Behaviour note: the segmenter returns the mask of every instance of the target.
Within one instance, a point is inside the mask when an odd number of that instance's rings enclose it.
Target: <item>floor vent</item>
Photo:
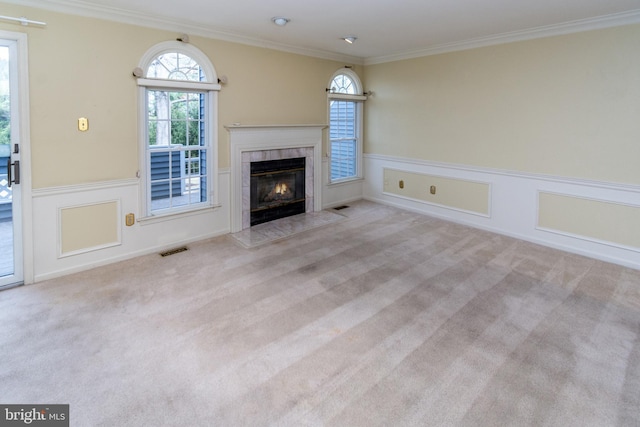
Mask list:
[[[340,210],[350,207],[346,205],[342,205],[342,206],[335,207],[332,209],[336,210]]]
[[[163,252],[160,253],[161,256],[164,257],[168,256],[182,252],[186,251],[189,249],[186,247],[178,247],[180,248],[176,248]]]

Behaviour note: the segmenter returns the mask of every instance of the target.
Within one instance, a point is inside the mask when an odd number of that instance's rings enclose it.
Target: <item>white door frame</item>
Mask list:
[[[14,72],[11,79],[11,92],[19,94],[16,103],[11,105],[12,117],[12,138],[17,138],[20,145],[20,166],[21,172],[19,190],[20,207],[19,218],[13,219],[21,225],[21,233],[22,247],[21,254],[15,254],[16,263],[21,261],[22,280],[26,285],[34,282],[33,245],[32,200],[31,161],[30,151],[29,88],[28,56],[27,33],[0,31],[0,39],[16,41],[16,60],[11,62]]]

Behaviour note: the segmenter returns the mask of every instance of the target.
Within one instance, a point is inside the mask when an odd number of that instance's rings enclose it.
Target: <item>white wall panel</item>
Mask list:
[[[640,207],[640,186],[572,179],[544,175],[530,174],[433,162],[379,155],[365,155],[366,179],[362,193],[366,199],[414,211],[560,249],[606,261],[640,269],[640,247],[616,245],[597,239],[549,230],[538,226],[539,193],[555,193],[576,197],[592,199],[634,207]],[[384,192],[384,169],[390,169],[471,181],[490,183],[490,215],[485,217],[416,200],[408,199]],[[630,229],[635,225],[627,224]]]
[[[60,210],[87,205],[93,205],[116,201],[121,208],[117,211],[123,216],[130,212],[139,217],[139,189],[138,180],[123,180],[75,186],[60,187],[37,190],[33,191],[34,280],[39,281],[76,272],[145,254],[156,252],[195,241],[229,233],[229,171],[219,172],[218,176],[221,206],[190,213],[141,222],[137,222],[132,226],[125,226],[124,218],[118,218],[117,222],[120,226],[121,243],[117,245],[89,251],[81,251],[72,255],[60,256],[61,234],[59,216]]]

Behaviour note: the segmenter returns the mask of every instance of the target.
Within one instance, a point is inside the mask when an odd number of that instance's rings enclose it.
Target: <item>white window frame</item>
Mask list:
[[[158,44],[150,48],[140,60],[139,67],[144,74],[137,78],[138,89],[139,119],[139,167],[141,210],[140,221],[166,217],[172,215],[186,214],[203,209],[209,209],[219,206],[218,191],[218,93],[221,88],[214,68],[207,56],[198,49],[191,45],[175,41],[171,41]],[[205,130],[207,173],[206,182],[208,194],[205,202],[195,204],[164,209],[162,211],[152,212],[150,173],[150,162],[148,152],[148,111],[147,94],[149,90],[186,91],[196,91],[204,94],[207,114],[205,118]],[[205,76],[205,81],[200,82],[147,78],[146,73],[151,63],[161,54],[175,52],[189,56],[199,64]]]
[[[330,106],[332,100],[345,100],[355,102],[356,109],[355,113],[356,115],[355,134],[356,144],[355,175],[348,177],[336,179],[332,179],[331,174],[331,164],[332,160],[331,145],[331,132],[330,127],[327,133],[328,143],[329,169],[328,178],[329,184],[336,184],[363,179],[363,142],[362,138],[363,132],[363,106],[364,102],[367,98],[360,80],[357,74],[352,70],[348,68],[343,68],[336,71],[330,78],[327,93],[327,114],[329,126],[330,126]],[[340,75],[345,75],[352,81],[355,86],[354,94],[347,94],[334,91],[331,86],[335,78]]]

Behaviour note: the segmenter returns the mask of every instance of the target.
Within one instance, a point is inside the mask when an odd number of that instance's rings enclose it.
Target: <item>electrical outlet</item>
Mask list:
[[[399,188],[402,189],[404,188],[404,182],[405,181],[401,180],[399,182]]]
[[[437,194],[436,193],[436,186],[434,185],[433,184],[430,188],[430,193],[433,195]]]
[[[84,117],[82,117],[78,119],[78,130],[83,132],[88,130],[89,126],[88,119]]]

